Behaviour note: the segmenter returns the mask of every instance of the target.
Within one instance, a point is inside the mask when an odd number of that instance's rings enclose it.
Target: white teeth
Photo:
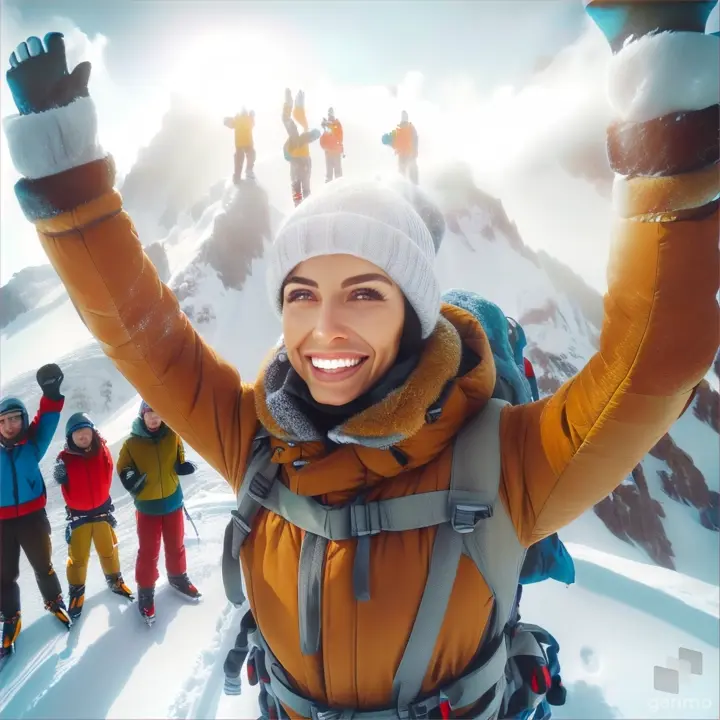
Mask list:
[[[311,361],[314,367],[324,370],[334,370],[353,367],[357,365],[361,362],[361,358],[328,359],[324,359],[315,357],[311,357]]]

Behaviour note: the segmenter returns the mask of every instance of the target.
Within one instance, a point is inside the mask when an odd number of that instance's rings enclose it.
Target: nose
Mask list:
[[[346,340],[348,337],[348,332],[343,321],[342,314],[337,306],[333,303],[321,303],[313,331],[313,338],[319,343],[325,345],[329,345],[336,340]]]

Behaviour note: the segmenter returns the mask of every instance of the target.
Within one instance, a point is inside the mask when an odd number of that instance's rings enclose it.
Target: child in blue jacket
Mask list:
[[[0,657],[10,654],[21,628],[20,591],[18,586],[20,550],[24,552],[35,573],[38,586],[45,602],[46,609],[52,613],[68,628],[72,625],[62,597],[61,586],[52,564],[51,530],[46,511],[46,488],[39,464],[48,449],[58,425],[65,398],[59,391],[64,376],[58,365],[50,364],[40,368],[37,373],[37,380],[43,392],[38,412],[30,424],[25,404],[17,398],[7,397],[0,400],[0,621],[2,625],[2,644],[0,648]]]

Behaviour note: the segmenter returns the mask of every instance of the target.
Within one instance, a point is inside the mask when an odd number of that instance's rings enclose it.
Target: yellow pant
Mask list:
[[[91,522],[80,526],[72,531],[71,539],[68,547],[67,576],[68,583],[72,585],[85,585],[91,546],[93,542],[105,575],[116,574],[120,572],[119,552],[117,546],[117,539],[113,528],[106,522]]]

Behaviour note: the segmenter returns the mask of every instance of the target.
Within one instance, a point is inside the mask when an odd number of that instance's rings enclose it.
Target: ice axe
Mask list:
[[[183,503],[183,507],[184,513],[187,518],[191,524],[195,532],[198,542],[200,542],[200,539],[198,531],[196,526],[194,522],[185,505]]]
[[[717,0],[583,0],[586,11],[605,36],[613,53],[617,53],[630,36],[638,38],[649,33],[668,31],[705,33],[706,24]]]

